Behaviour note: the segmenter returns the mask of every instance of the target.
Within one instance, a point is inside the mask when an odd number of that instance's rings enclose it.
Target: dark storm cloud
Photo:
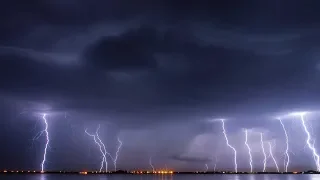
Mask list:
[[[231,141],[244,157],[246,153],[239,138],[243,135],[240,128],[258,128],[257,132],[269,132],[266,141],[275,140],[283,142],[283,135],[278,123],[269,121],[273,117],[267,113],[285,109],[318,107],[319,77],[319,45],[317,3],[291,2],[290,6],[283,2],[258,1],[238,2],[226,1],[215,3],[205,0],[200,0],[190,3],[174,1],[82,1],[58,1],[32,1],[24,6],[16,6],[17,2],[9,2],[0,7],[2,27],[0,31],[0,89],[3,106],[11,105],[4,109],[14,117],[16,112],[26,111],[41,112],[45,111],[66,112],[70,115],[61,122],[69,118],[78,122],[85,121],[84,126],[95,125],[96,121],[110,121],[115,124],[114,133],[124,133],[124,157],[133,157],[130,150],[135,146],[139,158],[145,158],[146,153],[157,153],[164,157],[180,153],[179,160],[194,161],[196,156],[205,154],[203,161],[216,149],[216,142],[220,146],[225,145],[223,137],[215,136],[215,143],[211,136],[203,137],[198,135],[213,129],[214,133],[221,134],[220,124],[206,124],[206,119],[213,117],[227,117],[226,125]],[[122,127],[134,127],[133,132],[120,131]],[[143,128],[156,129],[163,126],[161,130],[142,132]],[[196,154],[184,155],[186,147]],[[223,148],[225,156],[231,158],[230,152]],[[2,116],[15,122],[4,111]],[[210,148],[200,148],[207,145],[203,142],[210,142]],[[255,139],[255,147],[259,147],[259,139]],[[276,152],[282,155],[282,146]],[[87,138],[83,144],[87,145]]]

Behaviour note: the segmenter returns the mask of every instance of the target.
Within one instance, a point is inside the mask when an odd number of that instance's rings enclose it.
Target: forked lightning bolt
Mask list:
[[[114,160],[113,159],[115,171],[117,170],[117,161],[119,154],[121,148],[123,143],[122,142],[119,138],[120,137],[117,138],[119,145],[118,146]]]
[[[44,172],[44,167],[46,160],[47,151],[49,144],[50,141],[49,136],[48,129],[48,125],[46,117],[46,114],[44,114],[43,117],[42,117],[45,124],[45,128],[41,133],[41,135],[44,131],[46,138],[46,142],[43,156],[43,160],[41,164],[41,172]]]
[[[264,147],[263,137],[263,133],[260,133],[260,140],[262,151],[264,157],[263,164],[263,172],[267,171],[266,170],[266,166],[267,158]]]
[[[279,120],[284,131],[286,140],[286,152],[285,150],[286,157],[286,161],[287,159],[285,166],[285,172],[288,172],[288,168],[290,161],[289,151],[288,153],[289,149],[289,142],[287,132],[283,123],[281,119],[279,117]]]
[[[155,172],[155,169],[153,165],[152,164],[152,157],[150,157],[149,160],[149,165],[151,166],[152,170],[152,172]]]
[[[92,137],[94,141],[97,145],[98,146],[103,158],[102,159],[100,168],[99,172],[101,172],[103,168],[105,162],[105,166],[106,166],[105,168],[107,172],[107,165],[108,165],[106,160],[106,156],[105,153],[104,153],[101,145],[98,141],[96,135],[88,133],[87,130],[88,129],[85,129],[85,133],[91,137]]]
[[[277,162],[273,154],[271,142],[268,142],[269,146],[269,149],[270,155],[273,160],[277,170],[277,172],[280,172],[279,169]]]
[[[235,148],[229,144],[229,142],[227,134],[225,128],[224,119],[221,119],[223,132],[226,142],[227,146],[231,148],[234,152],[234,161],[235,171],[237,174],[237,168],[238,170],[237,165],[237,152]]]
[[[248,149],[249,157],[250,170],[251,174],[253,171],[252,158],[251,149],[248,143],[248,132],[246,128],[245,131],[245,145],[246,145]]]
[[[302,124],[303,127],[306,134],[307,134],[307,138],[306,142],[309,148],[313,153],[313,157],[314,156],[316,161],[315,162],[317,167],[317,171],[320,171],[320,163],[319,165],[320,158],[315,148],[311,143],[311,137],[310,132],[309,132],[305,122],[304,117],[305,114],[303,113],[301,113],[300,116]]]
[[[104,157],[105,165],[106,173],[108,170],[108,166],[107,159],[106,155],[108,154],[108,155],[112,160],[113,162],[113,159],[110,153],[107,152],[106,149],[105,145],[102,141],[99,136],[100,124],[99,124],[97,129],[96,132],[96,137],[102,148],[104,156],[102,157]]]

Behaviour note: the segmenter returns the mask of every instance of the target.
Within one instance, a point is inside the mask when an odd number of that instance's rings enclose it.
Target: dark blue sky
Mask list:
[[[211,118],[227,118],[226,125],[231,144],[238,150],[238,170],[249,170],[248,156],[244,140],[243,128],[250,128],[250,140],[253,150],[254,168],[261,171],[263,158],[260,147],[260,132],[265,133],[265,145],[275,141],[274,153],[282,170],[285,145],[284,133],[279,122],[273,119],[275,115],[296,110],[319,110],[319,69],[320,15],[318,11],[320,3],[303,1],[235,1],[231,0],[216,2],[201,0],[190,2],[159,0],[147,1],[99,0],[51,1],[31,1],[26,4],[17,0],[8,2],[0,6],[0,19],[3,24],[0,33],[0,134],[2,138],[0,150],[0,168],[40,169],[45,141],[44,135],[32,143],[32,138],[45,127],[40,115],[47,112],[51,142],[46,170],[71,169],[99,169],[100,154],[92,139],[83,132],[86,127],[92,132],[101,124],[101,136],[109,151],[114,155],[118,136],[124,142],[118,164],[118,168],[149,168],[149,157],[153,157],[153,165],[157,168],[169,167],[179,170],[204,170],[206,162],[211,170],[218,156],[217,169],[233,170],[233,151],[225,145],[220,122],[208,123]],[[316,168],[309,150],[303,151],[306,137],[299,121],[290,118],[283,121],[288,129],[291,160],[289,170]],[[308,115],[308,124],[315,130],[312,137],[317,138],[317,114]],[[270,158],[267,163],[269,170],[274,168]],[[315,146],[320,150],[317,140]]]

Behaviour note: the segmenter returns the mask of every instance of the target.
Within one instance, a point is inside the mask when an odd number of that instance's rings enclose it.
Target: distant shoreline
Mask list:
[[[80,172],[76,171],[48,171],[44,172],[38,171],[0,171],[0,174],[51,174],[70,174],[91,175],[101,174],[112,175],[117,175],[115,174],[122,175],[169,175],[190,174],[194,175],[198,174],[200,175],[211,174],[224,175],[229,174],[227,175],[238,174],[244,175],[253,174],[320,174],[320,172],[315,171],[295,172],[256,172],[252,173],[248,172],[237,172],[239,173],[231,172],[177,172],[169,171],[171,172],[161,171],[156,172],[144,171],[116,171],[118,172],[112,171],[108,172],[90,171],[87,172],[85,171]]]

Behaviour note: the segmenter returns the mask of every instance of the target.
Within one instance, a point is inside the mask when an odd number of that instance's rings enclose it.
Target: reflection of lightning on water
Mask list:
[[[273,154],[271,142],[268,142],[269,146],[269,149],[270,155],[273,160],[277,170],[277,172],[280,172],[279,169],[277,162]]]
[[[264,157],[263,164],[263,172],[267,171],[266,170],[266,166],[267,158],[264,147],[263,137],[263,133],[260,133],[260,139],[261,143],[260,141],[261,145],[262,151]]]
[[[284,161],[287,160],[285,166],[285,172],[288,172],[288,167],[290,162],[289,151],[288,153],[289,149],[289,144],[287,132],[283,123],[281,119],[279,117],[279,120],[284,131],[286,140],[286,152],[285,150],[286,158],[285,157]]]
[[[249,158],[250,170],[251,174],[253,171],[252,158],[251,149],[248,143],[248,132],[246,128],[245,131],[245,145],[247,146],[248,150]]]
[[[223,132],[226,142],[227,146],[231,148],[234,152],[234,161],[235,171],[237,174],[237,152],[235,148],[229,144],[229,142],[227,134],[225,128],[224,119],[221,119]]]

